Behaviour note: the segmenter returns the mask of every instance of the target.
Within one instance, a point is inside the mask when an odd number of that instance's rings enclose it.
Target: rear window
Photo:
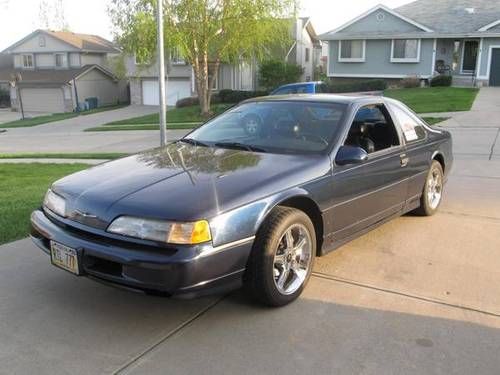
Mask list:
[[[286,87],[278,89],[274,93],[274,95],[285,95],[292,94],[309,93],[309,90],[307,85],[302,85],[298,86]]]

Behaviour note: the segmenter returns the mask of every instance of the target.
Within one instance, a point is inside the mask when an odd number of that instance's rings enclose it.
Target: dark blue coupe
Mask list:
[[[168,146],[107,163],[66,177],[56,182],[47,193],[42,207],[31,216],[33,241],[50,256],[53,264],[70,272],[151,293],[189,297],[230,290],[244,285],[251,294],[264,303],[275,306],[287,304],[299,296],[309,279],[316,256],[321,256],[388,220],[411,211],[421,215],[433,215],[441,204],[444,183],[452,165],[452,144],[449,132],[430,127],[400,102],[382,97],[348,97],[329,95],[307,95],[303,96],[273,96],[243,102]]]

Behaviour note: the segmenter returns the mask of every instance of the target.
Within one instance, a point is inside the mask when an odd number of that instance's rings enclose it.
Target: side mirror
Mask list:
[[[359,164],[367,160],[368,154],[362,147],[348,146],[345,145],[340,147],[335,159],[335,163],[338,165]]]

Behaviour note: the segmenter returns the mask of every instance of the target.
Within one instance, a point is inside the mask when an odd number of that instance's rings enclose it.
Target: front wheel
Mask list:
[[[437,161],[433,160],[427,176],[420,202],[420,207],[414,211],[417,214],[423,216],[431,216],[436,213],[442,201],[444,182],[442,165]]]
[[[301,294],[311,275],[316,251],[316,236],[313,223],[305,213],[297,209],[285,207],[277,207],[272,211],[259,230],[247,267],[245,278],[246,289],[259,301],[270,306],[283,306],[293,301]]]

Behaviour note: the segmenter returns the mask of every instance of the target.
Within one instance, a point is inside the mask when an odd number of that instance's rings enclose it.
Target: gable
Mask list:
[[[51,36],[45,33],[40,32],[36,32],[27,37],[26,39],[21,41],[11,49],[8,51],[11,53],[30,53],[37,52],[35,53],[52,52],[78,51],[78,49]],[[40,46],[39,37],[42,36],[45,38],[45,46]]]
[[[390,13],[383,9],[378,9],[360,19],[352,24],[341,30],[342,33],[349,34],[362,34],[366,33],[369,34],[373,33],[378,34],[383,34],[396,32],[399,33],[403,33],[422,32],[422,29]]]

